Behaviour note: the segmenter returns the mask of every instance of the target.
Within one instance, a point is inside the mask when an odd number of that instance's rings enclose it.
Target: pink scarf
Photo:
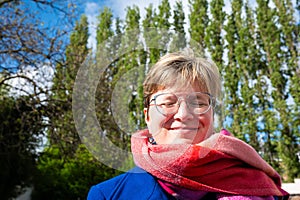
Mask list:
[[[253,148],[244,142],[236,138],[222,134],[214,134],[209,138],[197,145],[177,144],[171,144],[155,145],[149,144],[148,139],[149,134],[147,130],[143,130],[134,134],[132,137],[131,146],[135,164],[159,179],[160,184],[167,189],[181,188],[194,191],[199,191],[199,195],[204,194],[200,192],[213,192],[232,195],[263,196],[284,196],[289,194],[281,189],[281,182],[279,174],[267,163],[261,158]]]

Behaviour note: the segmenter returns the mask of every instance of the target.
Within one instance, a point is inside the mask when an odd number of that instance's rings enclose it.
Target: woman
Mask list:
[[[278,173],[259,156],[252,147],[233,137],[228,131],[223,130],[219,133],[215,133],[213,128],[214,120],[214,110],[217,98],[219,97],[221,85],[218,69],[214,63],[206,59],[194,57],[191,52],[168,54],[160,59],[150,70],[144,82],[145,109],[144,109],[145,119],[148,129],[137,132],[132,137],[131,145],[134,160],[137,167],[126,173],[92,187],[87,199],[186,199],[194,200],[203,199],[254,199],[258,200],[287,199],[289,194],[280,188],[281,181]]]

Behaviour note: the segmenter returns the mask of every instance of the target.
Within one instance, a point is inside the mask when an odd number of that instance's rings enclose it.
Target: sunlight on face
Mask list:
[[[145,108],[144,110],[146,122],[150,133],[158,144],[180,144],[184,143],[189,144],[195,144],[199,143],[213,134],[213,111],[211,107],[206,107],[209,109],[202,109],[209,104],[209,96],[202,95],[195,100],[195,96],[191,95],[196,92],[203,92],[198,86],[194,86],[192,87],[188,87],[184,89],[179,89],[167,88],[159,91],[153,94],[150,99],[156,96],[159,98],[156,102],[157,108],[154,103],[150,102],[149,109]],[[172,93],[177,95],[175,96],[171,95],[160,97],[165,93]],[[206,112],[198,115],[197,110],[206,111]],[[180,98],[180,103],[179,108],[177,102]]]

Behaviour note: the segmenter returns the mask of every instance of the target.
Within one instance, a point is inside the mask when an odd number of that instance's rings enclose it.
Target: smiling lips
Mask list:
[[[197,128],[189,127],[172,127],[174,128],[169,128],[169,130],[198,130],[198,126]]]

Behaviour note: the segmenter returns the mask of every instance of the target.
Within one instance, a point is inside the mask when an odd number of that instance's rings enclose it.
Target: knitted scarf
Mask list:
[[[253,148],[244,142],[234,137],[223,134],[216,133],[204,141],[197,145],[181,144],[169,144],[153,145],[148,142],[149,131],[144,130],[136,133],[132,136],[131,145],[133,156],[136,165],[140,167],[154,176],[164,185],[168,184],[189,190],[196,191],[214,192],[223,194],[236,195],[259,196],[285,196],[289,194],[281,189],[281,180],[279,174],[267,163],[261,158]]]

